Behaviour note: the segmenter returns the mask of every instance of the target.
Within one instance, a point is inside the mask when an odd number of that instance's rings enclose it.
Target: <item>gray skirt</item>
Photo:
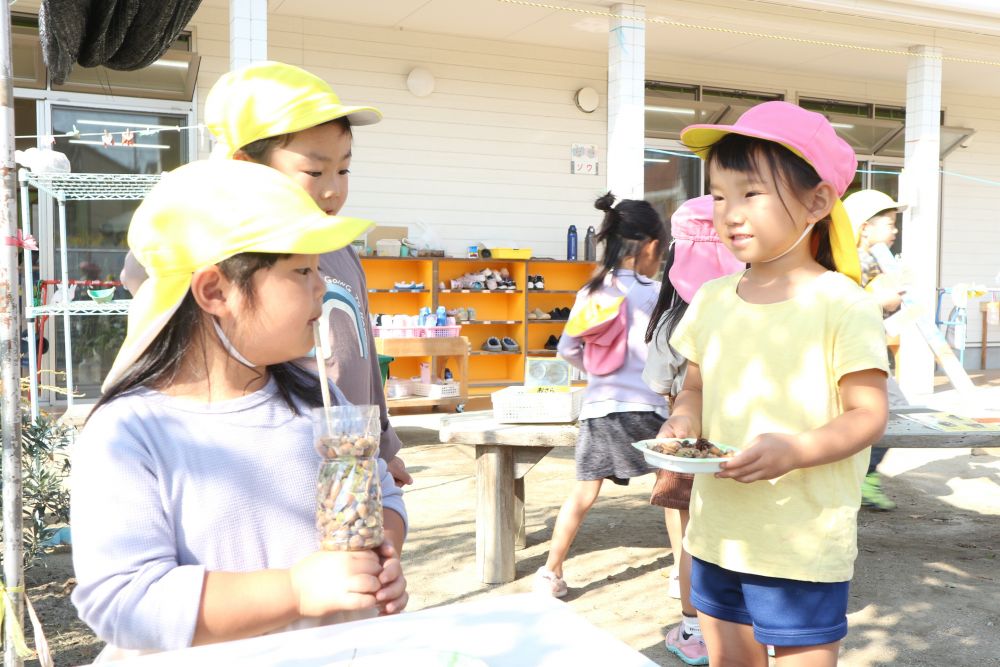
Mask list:
[[[653,411],[643,412],[620,412],[581,421],[575,456],[577,481],[608,479],[620,484],[627,484],[629,478],[651,473],[655,470],[646,463],[641,453],[630,444],[634,442],[655,437],[664,419]]]

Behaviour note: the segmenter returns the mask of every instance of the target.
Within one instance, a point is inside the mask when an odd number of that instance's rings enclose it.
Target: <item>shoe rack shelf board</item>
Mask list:
[[[470,348],[468,384],[472,395],[485,395],[504,387],[523,383],[525,356],[537,350],[550,354],[544,347],[551,334],[558,338],[566,322],[528,319],[528,313],[536,308],[548,312],[556,308],[568,308],[572,306],[576,292],[592,274],[596,264],[592,262],[537,259],[398,258],[391,257],[362,257],[361,261],[367,276],[370,312],[389,314],[415,314],[424,306],[434,310],[440,305],[449,309],[474,308],[475,320],[462,323],[462,336],[468,339]],[[516,284],[515,290],[451,290],[450,281],[468,273],[475,273],[487,268],[499,270],[505,267]],[[392,373],[399,378],[419,375],[419,362],[431,361],[433,374],[439,378],[443,369],[435,359],[428,356],[423,358],[403,358],[393,362]],[[491,336],[513,338],[520,346],[520,352],[488,353],[482,350],[483,343]],[[428,291],[414,293],[403,291],[393,292],[394,284],[402,281],[423,282]],[[528,275],[543,275],[545,290],[527,289]],[[438,288],[444,282],[445,289]]]

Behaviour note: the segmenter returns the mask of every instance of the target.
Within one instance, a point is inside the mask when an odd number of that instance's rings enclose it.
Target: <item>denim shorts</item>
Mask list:
[[[697,558],[693,558],[691,578],[691,600],[694,607],[699,611],[721,620],[753,626],[755,639],[762,644],[778,646],[815,646],[839,641],[847,635],[848,625],[846,617],[850,582],[823,583],[802,581],[734,572]]]

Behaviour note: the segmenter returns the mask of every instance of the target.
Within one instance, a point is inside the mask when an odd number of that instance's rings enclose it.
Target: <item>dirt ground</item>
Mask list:
[[[863,512],[860,519],[859,556],[851,596],[850,633],[843,646],[841,664],[850,667],[972,665],[1000,666],[1000,450],[893,450],[883,465],[887,490],[900,507],[889,513]],[[574,477],[571,451],[553,452],[526,477],[527,547],[518,553],[517,579],[508,585],[490,586],[478,582],[475,564],[475,463],[473,447],[439,444],[434,414],[394,418],[406,447],[402,454],[417,481],[405,494],[412,524],[403,559],[411,595],[410,610],[529,590],[532,574],[544,561],[555,517]],[[665,630],[680,619],[679,602],[666,596],[668,570],[672,562],[660,510],[647,504],[652,475],[623,488],[608,484],[580,532],[565,567],[570,590],[567,601],[577,613],[661,665],[682,665],[662,647]],[[68,553],[50,555],[45,564],[28,572],[29,589],[60,667],[90,662],[101,645],[77,619],[68,595],[73,583]]]

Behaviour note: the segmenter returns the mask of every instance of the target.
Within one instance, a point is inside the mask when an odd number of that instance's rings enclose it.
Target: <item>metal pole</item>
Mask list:
[[[32,422],[36,421],[39,415],[38,398],[38,369],[36,327],[36,320],[27,316],[26,326],[28,334],[29,383],[29,397]],[[24,169],[19,171],[21,215],[22,221],[22,233],[26,239],[31,233],[30,220],[30,201],[26,174]],[[33,257],[30,252],[24,253],[24,280],[25,302],[26,309],[32,306],[34,302],[34,278],[32,261]]]
[[[17,265],[17,246],[4,245],[0,247],[0,369],[2,384],[0,395],[0,423],[2,427],[3,487],[2,491],[3,505],[4,555],[3,574],[14,612],[4,616],[4,667],[19,667],[23,664],[16,652],[13,637],[13,621],[23,627],[23,594],[17,590],[23,582],[20,375],[20,318],[18,300],[20,281]],[[8,2],[0,2],[0,178],[0,236],[7,237],[17,236],[17,218],[14,152],[14,101],[12,81],[11,20]]]
[[[68,254],[67,220],[65,199],[60,195],[58,203],[60,235],[60,246],[63,298],[59,305],[63,310],[65,371],[67,395],[67,411],[73,407],[74,380],[73,376],[70,307],[71,299],[69,289]]]

